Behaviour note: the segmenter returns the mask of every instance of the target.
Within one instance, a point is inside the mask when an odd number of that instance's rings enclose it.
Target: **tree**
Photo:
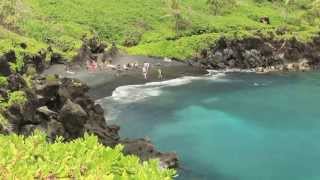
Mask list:
[[[317,18],[320,18],[320,0],[316,0],[312,3],[312,7],[311,10]]]
[[[173,17],[174,21],[174,28],[176,32],[177,33],[178,33],[182,30],[186,28],[189,23],[183,16],[182,13],[180,6],[180,4],[179,0],[169,0],[167,1],[169,8],[169,16]]]
[[[17,26],[17,22],[23,19],[25,12],[25,8],[21,0],[0,0],[0,24],[4,26],[8,29],[16,31]]]
[[[207,4],[209,8],[209,9],[214,15],[218,15],[224,13],[226,8],[232,7],[236,4],[236,0],[207,0]]]
[[[311,4],[311,6],[309,10],[305,13],[305,17],[308,22],[312,24],[317,25],[319,26],[320,20],[320,0],[314,0]]]

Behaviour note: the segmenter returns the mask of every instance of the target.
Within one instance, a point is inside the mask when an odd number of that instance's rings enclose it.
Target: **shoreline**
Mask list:
[[[127,70],[123,70],[119,75],[116,70],[108,69],[95,72],[89,72],[83,68],[77,67],[73,68],[74,73],[67,73],[65,70],[64,65],[54,65],[49,68],[42,73],[44,75],[52,75],[57,74],[63,77],[75,78],[80,80],[87,84],[90,88],[88,95],[95,100],[97,100],[106,97],[111,96],[113,92],[117,88],[122,86],[133,85],[139,85],[152,82],[160,82],[174,79],[186,76],[199,76],[208,74],[208,71],[197,66],[192,66],[186,63],[177,61],[166,62],[162,59],[145,57],[137,56],[118,56],[114,61],[116,65],[121,65],[126,64],[133,61],[141,64],[144,62],[150,63],[151,67],[149,72],[149,76],[148,80],[144,80],[141,67]],[[158,78],[158,73],[157,71],[160,67],[164,75],[164,79],[160,80]]]
[[[199,77],[201,76],[220,73],[236,73],[240,72],[262,74],[282,73],[295,72],[306,72],[315,70],[316,68],[309,67],[305,69],[298,70],[300,66],[304,67],[305,63],[288,63],[283,65],[281,69],[273,67],[264,68],[260,67],[251,69],[240,69],[240,68],[216,70],[212,69],[204,69],[199,66],[201,65],[190,65],[185,62],[177,61],[166,62],[162,59],[150,57],[136,56],[122,55],[115,58],[115,65],[122,65],[133,61],[141,63],[146,62],[150,63],[151,67],[149,73],[149,77],[146,81],[143,76],[141,67],[127,70],[123,70],[118,76],[117,70],[108,69],[106,70],[99,70],[96,72],[89,72],[85,69],[80,67],[75,67],[73,70],[74,73],[69,73],[65,70],[64,65],[52,65],[41,74],[44,75],[53,75],[58,74],[63,77],[79,79],[88,85],[90,88],[88,95],[95,101],[103,98],[112,96],[114,91],[118,88],[123,86],[138,85],[142,85],[155,82],[163,82],[187,76]],[[164,74],[164,79],[160,80],[159,81],[157,71],[160,67]]]

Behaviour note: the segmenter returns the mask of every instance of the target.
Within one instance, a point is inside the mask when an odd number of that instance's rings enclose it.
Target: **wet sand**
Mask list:
[[[65,69],[64,65],[53,65],[48,69],[44,71],[43,75],[53,74],[57,74],[61,76],[66,77],[76,78],[81,80],[89,85],[90,87],[89,95],[94,99],[99,99],[107,96],[111,96],[113,91],[120,86],[138,84],[143,84],[149,82],[161,81],[158,77],[158,71],[159,67],[162,70],[164,78],[163,80],[168,80],[185,76],[197,76],[202,75],[207,73],[205,69],[201,69],[197,66],[192,66],[188,64],[183,62],[179,62],[175,61],[167,62],[162,59],[144,57],[136,56],[119,56],[112,61],[112,65],[121,65],[121,68],[125,64],[138,62],[140,67],[127,70],[122,69],[120,73],[116,70],[111,69],[111,68],[103,70],[98,70],[95,72],[90,72],[85,69],[78,66],[73,66],[72,71],[73,73],[68,73]],[[142,73],[142,64],[145,62],[150,63],[150,67],[148,75],[148,80],[145,80]]]

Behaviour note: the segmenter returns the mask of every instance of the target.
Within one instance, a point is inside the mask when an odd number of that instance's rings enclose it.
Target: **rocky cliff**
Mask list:
[[[230,68],[249,69],[256,69],[257,71],[276,70],[306,70],[319,67],[320,59],[320,35],[311,41],[306,43],[305,42],[301,42],[294,38],[287,40],[275,40],[272,38],[266,38],[256,37],[241,39],[242,40],[236,39],[230,40],[222,37],[216,44],[209,48],[202,51],[197,59],[202,65],[203,67],[211,69],[225,69]]]
[[[131,154],[139,156],[143,161],[152,158],[159,158],[162,166],[172,168],[177,166],[178,160],[175,153],[162,153],[156,150],[150,141],[143,139],[123,139],[119,136],[118,132],[120,128],[114,125],[108,125],[104,117],[104,110],[90,98],[87,94],[89,87],[80,81],[75,79],[63,78],[56,76],[50,76],[46,77],[40,76],[35,76],[32,80],[33,87],[28,87],[26,82],[20,74],[12,74],[8,76],[8,85],[1,88],[1,96],[5,101],[8,100],[8,92],[17,91],[23,91],[26,95],[26,102],[22,103],[15,103],[9,106],[2,114],[9,121],[4,125],[0,125],[0,133],[5,134],[14,133],[27,136],[31,135],[36,130],[40,130],[46,132],[49,141],[53,142],[58,136],[62,137],[67,141],[83,137],[84,133],[94,134],[99,138],[100,142],[104,145],[113,147],[118,144],[124,144],[124,154]]]

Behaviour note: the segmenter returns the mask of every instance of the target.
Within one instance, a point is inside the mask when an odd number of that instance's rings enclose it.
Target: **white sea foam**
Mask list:
[[[125,108],[133,103],[145,100],[145,99],[161,95],[164,91],[163,90],[164,87],[170,87],[179,86],[190,83],[194,81],[200,80],[217,81],[228,81],[227,79],[223,78],[226,74],[218,72],[220,73],[210,73],[204,76],[197,77],[187,76],[175,79],[165,81],[157,82],[152,82],[141,85],[131,85],[123,86],[116,88],[113,92],[112,96],[106,97],[102,99],[96,101],[96,103],[101,104],[108,109],[108,116],[106,117],[107,121],[116,120],[118,116],[121,112],[123,108]]]
[[[206,70],[210,73],[208,74],[221,73],[235,73],[239,72],[244,73],[252,73],[256,72],[255,69],[243,69],[231,68],[233,69],[218,70]]]
[[[162,88],[167,87],[179,86],[190,83],[193,81],[198,80],[223,80],[223,78],[222,77],[226,74],[218,72],[220,73],[209,73],[208,75],[199,77],[187,76],[175,79],[165,81],[157,82],[152,82],[141,85],[133,85],[123,86],[116,88],[113,92],[112,96],[108,97],[105,98],[97,101],[97,103],[100,103],[106,100],[110,100],[115,101],[118,103],[130,103],[140,101],[145,99],[146,98],[151,97],[158,96],[163,92]]]

